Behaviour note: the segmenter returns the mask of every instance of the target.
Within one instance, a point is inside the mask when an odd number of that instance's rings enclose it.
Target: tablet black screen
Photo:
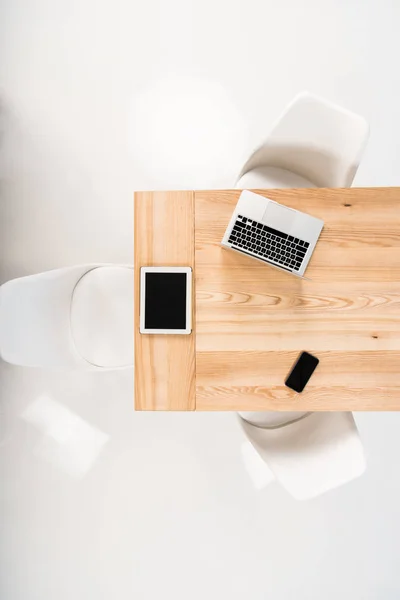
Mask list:
[[[145,275],[145,329],[159,329],[180,330],[186,328],[186,303],[187,273],[163,273],[157,272],[151,273],[147,272]]]

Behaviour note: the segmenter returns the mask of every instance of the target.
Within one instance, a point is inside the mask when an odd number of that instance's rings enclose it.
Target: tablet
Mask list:
[[[140,334],[191,334],[192,293],[192,269],[188,267],[142,267],[140,281]]]

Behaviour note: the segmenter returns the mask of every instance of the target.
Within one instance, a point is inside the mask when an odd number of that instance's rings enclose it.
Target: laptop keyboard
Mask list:
[[[272,261],[287,270],[293,271],[298,271],[300,268],[307,250],[310,244],[307,242],[281,232],[251,219],[238,215],[228,241],[233,246],[265,259]]]

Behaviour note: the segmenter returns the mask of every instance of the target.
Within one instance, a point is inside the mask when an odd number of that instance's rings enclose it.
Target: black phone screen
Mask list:
[[[287,378],[284,384],[288,387],[299,393],[303,391],[306,385],[318,364],[320,360],[306,352],[302,352]]]

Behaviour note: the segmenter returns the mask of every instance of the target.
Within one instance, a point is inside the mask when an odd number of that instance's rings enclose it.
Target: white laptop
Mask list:
[[[324,224],[322,220],[282,205],[272,200],[249,191],[245,190],[241,194],[222,241],[223,246],[251,256],[292,274],[302,277],[306,269]]]

